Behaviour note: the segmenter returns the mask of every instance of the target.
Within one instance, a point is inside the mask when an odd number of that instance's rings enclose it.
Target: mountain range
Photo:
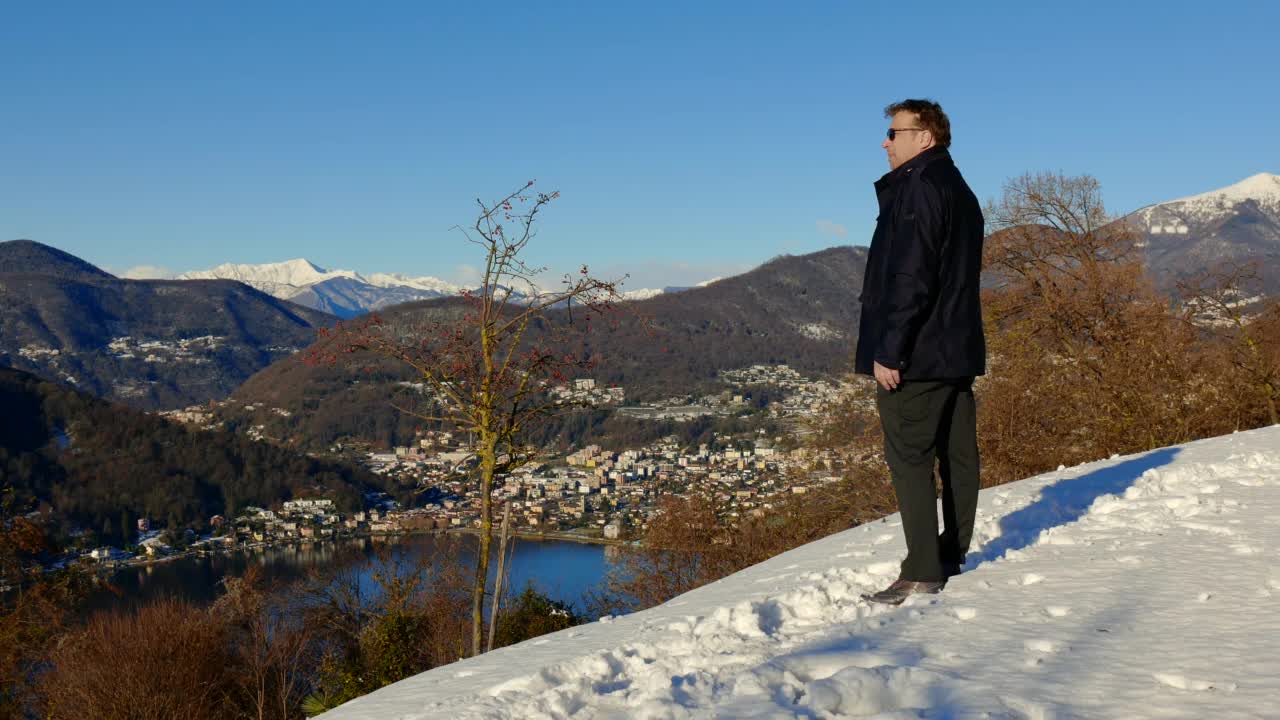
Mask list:
[[[725,389],[719,375],[725,371],[757,364],[785,364],[802,373],[824,376],[850,363],[859,315],[858,296],[866,260],[867,248],[844,246],[800,256],[780,256],[747,273],[676,293],[666,293],[626,304],[586,335],[586,353],[599,363],[592,377],[599,382],[624,386],[628,398],[643,401]],[[255,416],[237,420],[265,425],[267,435],[318,450],[347,435],[385,443],[406,441],[415,424],[387,402],[395,383],[413,379],[392,362],[372,363],[378,370],[358,372],[343,364],[335,367],[308,364],[298,356],[278,363],[255,375],[233,394],[231,406],[257,406]],[[391,307],[379,313],[383,323],[408,327],[458,314],[465,308],[460,301],[444,298]]]
[[[376,273],[365,276],[351,270],[327,270],[303,258],[283,262],[262,264],[223,264],[209,270],[179,274],[178,279],[224,279],[240,281],[270,295],[345,318],[400,303],[456,295],[465,288],[431,277],[412,277],[389,273]]]
[[[327,270],[305,259],[300,258],[281,262],[261,264],[223,264],[208,270],[181,273],[177,279],[224,279],[240,281],[270,295],[347,319],[368,312],[403,303],[459,295],[466,287],[428,276],[414,277],[392,273],[374,273],[365,275],[349,270]],[[639,289],[623,293],[627,299],[646,299],[662,293],[687,289],[682,287],[670,287],[661,289]]]
[[[277,400],[281,408],[298,409],[301,384],[319,381],[318,369],[299,369],[296,359],[276,364],[311,342],[316,328],[376,307],[392,321],[445,311],[461,287],[432,278],[326,270],[303,259],[265,265],[226,265],[179,280],[123,280],[64,252],[30,241],[0,242],[0,362],[143,408],[170,408],[229,396]],[[626,384],[629,397],[649,400],[713,388],[720,371],[761,362],[785,362],[805,373],[831,373],[843,368],[852,349],[865,247],[839,247],[808,255],[780,257],[748,273],[691,288],[635,292],[650,297],[627,304],[623,316],[632,318],[600,332],[592,349],[603,360],[598,380]],[[1167,288],[1183,277],[1224,262],[1258,261],[1264,294],[1280,295],[1280,176],[1262,172],[1227,187],[1142,208],[1123,218],[1138,230],[1152,274]],[[332,315],[306,305],[328,307]]]
[[[253,373],[313,342],[317,328],[333,324],[334,316],[272,297],[242,283],[228,280],[123,280],[65,252],[27,239],[0,243],[0,363],[144,409],[174,408],[224,398]]]

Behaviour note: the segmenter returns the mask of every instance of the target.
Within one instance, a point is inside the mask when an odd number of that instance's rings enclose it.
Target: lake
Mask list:
[[[304,578],[312,570],[339,570],[355,565],[365,576],[380,549],[388,549],[407,560],[437,550],[444,537],[439,535],[413,535],[382,538],[359,538],[227,552],[202,557],[190,556],[153,564],[119,569],[94,589],[85,603],[88,610],[134,607],[162,597],[175,597],[201,604],[208,603],[222,593],[221,580],[242,575],[251,567],[259,567],[264,580],[286,582]],[[528,581],[551,598],[572,604],[578,611],[584,610],[583,595],[601,583],[611,565],[614,549],[605,546],[565,541],[516,540],[507,582],[513,589],[523,589]],[[474,558],[477,537],[464,534],[461,548]],[[492,578],[496,568],[496,539],[490,565]]]

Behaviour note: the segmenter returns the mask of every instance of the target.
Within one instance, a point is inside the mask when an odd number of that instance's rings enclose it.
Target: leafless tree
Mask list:
[[[493,204],[477,200],[480,212],[472,227],[458,230],[483,253],[483,271],[479,287],[464,294],[464,312],[418,324],[386,323],[376,315],[355,325],[335,327],[313,351],[312,359],[334,363],[340,354],[366,352],[397,360],[410,367],[432,399],[427,407],[401,407],[425,421],[450,427],[474,437],[480,504],[480,539],[473,586],[471,654],[482,653],[484,603],[493,530],[494,479],[532,460],[539,451],[524,440],[526,431],[566,405],[548,392],[547,385],[589,370],[594,364],[582,340],[594,321],[612,310],[619,297],[616,282],[594,278],[586,267],[565,276],[552,289],[538,285],[546,269],[528,265],[524,258],[539,214],[559,194],[535,192],[532,181]]]

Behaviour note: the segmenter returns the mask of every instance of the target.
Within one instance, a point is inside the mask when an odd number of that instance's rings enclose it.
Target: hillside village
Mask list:
[[[715,499],[726,519],[765,512],[782,495],[807,493],[813,487],[836,481],[841,459],[828,452],[805,447],[788,448],[785,439],[758,434],[733,437],[716,433],[712,442],[684,448],[673,435],[638,447],[610,451],[594,443],[559,456],[542,458],[502,478],[493,500],[499,509],[510,500],[513,528],[520,534],[595,542],[621,542],[641,535],[662,497],[700,494]],[[424,431],[413,445],[363,453],[362,462],[376,473],[392,478],[402,487],[412,487],[424,498],[420,507],[405,508],[382,492],[367,495],[364,511],[343,514],[329,498],[297,498],[273,508],[248,507],[233,519],[214,517],[206,536],[183,538],[182,546],[209,549],[334,539],[344,537],[474,529],[479,525],[480,494],[469,474],[475,461],[464,437],[452,432]],[[744,387],[769,387],[780,395],[762,411],[797,424],[820,415],[846,390],[834,382],[808,379],[787,366],[759,365],[724,373],[725,392],[700,398],[677,398],[645,406],[616,407],[626,397],[622,387],[597,387],[593,381],[581,379],[554,389],[555,394],[579,402],[586,400],[624,412],[687,419],[703,415],[724,415],[748,410]],[[176,552],[160,541],[147,520],[139,520],[139,556],[104,547],[90,554],[97,560],[138,560]],[[171,420],[209,428],[216,420],[208,406],[160,413]],[[247,410],[281,414],[283,409],[250,405]],[[259,438],[263,426],[249,426],[247,433]]]

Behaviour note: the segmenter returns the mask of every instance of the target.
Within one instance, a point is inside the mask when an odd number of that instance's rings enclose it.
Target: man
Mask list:
[[[862,293],[855,371],[876,377],[877,406],[883,428],[885,452],[899,504],[908,551],[897,580],[883,591],[865,597],[876,602],[899,604],[913,593],[939,593],[949,577],[959,573],[972,536],[979,483],[973,379],[985,372],[985,350],[979,294],[984,219],[978,202],[947,152],[951,141],[949,120],[938,104],[928,100],[906,100],[886,107],[890,125],[884,143],[891,171],[875,183],[880,212],[869,252]],[[936,458],[943,487],[944,531],[939,535],[933,472]]]

